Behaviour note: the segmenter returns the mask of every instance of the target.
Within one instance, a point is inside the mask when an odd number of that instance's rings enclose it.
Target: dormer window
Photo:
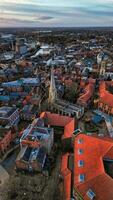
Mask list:
[[[83,152],[83,149],[78,149],[78,153],[79,155],[83,154],[84,150]]]
[[[94,200],[95,196],[96,196],[94,192],[90,189],[86,192],[88,193],[86,193],[90,200]]]
[[[79,177],[79,182],[84,182],[85,178],[84,174],[80,174]]]
[[[82,144],[83,143],[83,139],[81,138],[78,139],[78,144]]]
[[[84,161],[83,160],[79,160],[78,163],[78,167],[83,167],[84,165]]]

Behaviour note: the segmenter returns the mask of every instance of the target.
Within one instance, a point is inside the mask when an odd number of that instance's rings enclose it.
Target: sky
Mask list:
[[[113,26],[113,0],[0,0],[0,27],[84,27],[105,26]]]

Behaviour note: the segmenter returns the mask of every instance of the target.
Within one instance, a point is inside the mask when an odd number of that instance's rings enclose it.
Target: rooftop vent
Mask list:
[[[91,199],[89,200],[94,200],[95,196],[96,196],[94,192],[90,189],[89,189],[86,194],[87,194],[87,196]]]
[[[79,177],[79,182],[84,182],[85,177],[84,174],[80,174]]]

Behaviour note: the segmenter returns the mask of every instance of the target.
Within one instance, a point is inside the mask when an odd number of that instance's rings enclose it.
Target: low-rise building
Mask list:
[[[8,125],[13,126],[18,124],[19,120],[19,112],[17,108],[16,107],[12,107],[5,106],[1,107],[0,108],[0,124],[4,125]]]
[[[89,79],[88,82],[89,83],[84,86],[82,94],[80,96],[77,101],[78,104],[86,108],[89,106],[92,100],[93,94],[94,94],[95,84],[95,80],[93,79]]]
[[[6,127],[0,126],[0,154],[4,154],[10,147],[11,143],[14,139],[15,137],[15,133],[11,128],[10,126],[4,126]]]
[[[35,119],[31,125],[30,125],[24,130],[22,135],[20,139],[20,143],[21,149],[17,157],[16,162],[16,168],[22,170],[37,172],[42,172],[45,164],[47,155],[49,155],[51,152],[53,146],[54,138],[54,133],[53,128],[44,127],[44,122],[42,118],[39,118]]]
[[[50,108],[62,115],[67,115],[71,117],[71,116],[74,117],[74,116],[78,119],[82,117],[84,113],[84,107],[76,104],[73,104],[69,102],[63,100],[59,98],[58,97],[55,81],[55,79],[52,71],[51,74],[51,80],[49,93],[49,97],[48,101],[49,101]]]
[[[103,81],[100,83],[99,92],[99,99],[98,108],[103,111],[111,115],[113,115],[113,92],[112,94],[113,83],[112,81],[108,81],[108,82]]]
[[[26,131],[24,131],[22,136],[20,140],[21,142],[21,146],[25,145],[29,146],[33,148],[38,148],[40,146],[44,146],[46,150],[46,152],[49,154],[50,153],[53,146],[54,138],[54,133],[52,128],[49,128],[37,126],[33,126],[31,125],[33,124],[29,125],[27,129],[24,130]]]
[[[113,162],[113,140],[109,138],[100,138],[92,136],[89,136],[81,133],[77,135],[76,136],[74,142],[73,151],[74,149],[74,155],[72,160],[71,157],[72,157],[71,153],[67,153],[63,155],[62,159],[61,168],[61,174],[63,178],[63,191],[64,199],[68,200],[72,198],[79,200],[79,199],[84,200],[94,200],[92,199],[102,200],[113,199],[113,189],[112,191],[113,183],[113,174],[111,168],[112,170]],[[70,163],[74,163],[72,164],[70,166]]]
[[[32,172],[42,172],[45,162],[46,158],[46,153],[47,155],[45,148],[43,147],[33,148],[26,145],[27,146],[23,146],[17,157],[16,162],[16,168],[18,169],[27,171]]]

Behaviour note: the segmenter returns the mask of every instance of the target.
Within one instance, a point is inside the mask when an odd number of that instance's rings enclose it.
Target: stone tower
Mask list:
[[[49,93],[49,100],[48,98],[49,103],[54,103],[57,98],[57,91],[55,83],[55,78],[54,77],[53,70],[51,70],[51,79]]]
[[[105,75],[106,63],[107,62],[103,60],[101,63],[100,74],[101,75]]]

